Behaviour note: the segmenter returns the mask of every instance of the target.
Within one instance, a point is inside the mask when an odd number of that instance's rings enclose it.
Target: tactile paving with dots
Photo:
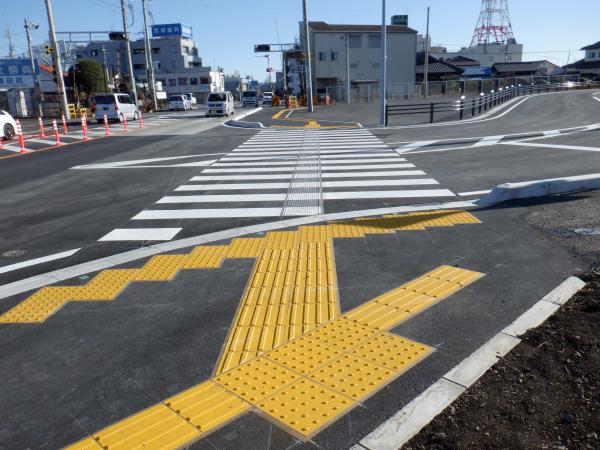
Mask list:
[[[254,404],[261,401],[268,396],[290,384],[301,376],[300,375],[263,357],[259,357],[243,365],[237,367],[216,377],[214,380],[225,388],[239,396],[243,399]]]
[[[335,358],[342,352],[340,350],[318,339],[311,338],[312,333],[310,333],[275,349],[269,352],[266,357],[280,364],[303,374],[311,372]]]
[[[386,332],[382,332],[374,336],[356,348],[350,353],[378,365],[383,366],[391,370],[399,372],[406,370],[431,353],[434,349],[423,344]]]
[[[260,402],[257,407],[292,434],[302,439],[308,439],[353,406],[354,402],[351,398],[345,396],[333,390],[306,378],[302,378],[284,389]]]

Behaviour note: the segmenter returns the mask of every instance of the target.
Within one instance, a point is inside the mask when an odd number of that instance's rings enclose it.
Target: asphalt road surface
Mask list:
[[[173,241],[174,247],[161,257],[140,256],[108,270],[98,269],[55,284],[63,289],[21,290],[0,300],[0,342],[4,350],[0,371],[0,448],[58,448],[92,436],[84,443],[93,449],[110,443],[117,428],[103,429],[152,406],[145,419],[132,419],[126,433],[194,448],[350,448],[567,277],[585,267],[528,223],[526,203],[462,210],[461,201],[477,198],[499,183],[600,173],[600,104],[591,90],[524,97],[481,119],[423,127],[335,127],[335,122],[368,122],[372,118],[323,113],[316,128],[303,127],[306,122],[289,122],[286,128],[243,129],[223,126],[224,119],[204,119],[196,113],[177,114],[145,129],[0,159],[0,290],[27,278],[147,246]],[[387,304],[385,298],[400,302],[409,291],[422,295],[382,325],[363,309]],[[428,275],[426,288],[406,283],[442,266],[444,275]],[[410,342],[416,345],[413,359],[396,360]],[[292,356],[301,353],[316,369],[300,368]],[[248,121],[270,118],[277,109],[247,117]],[[194,238],[222,231],[231,233],[214,240]],[[318,330],[333,326],[333,344]],[[405,215],[418,205],[423,215]],[[166,401],[192,387],[193,392]],[[230,240],[237,229],[243,240]],[[212,411],[210,421],[198,411]],[[304,351],[301,339],[311,343]],[[376,359],[377,351],[389,357]]]

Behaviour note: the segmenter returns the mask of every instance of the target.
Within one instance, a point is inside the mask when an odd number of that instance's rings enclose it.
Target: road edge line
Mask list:
[[[470,386],[482,376],[495,364],[521,342],[520,336],[529,330],[542,324],[587,284],[580,279],[572,275],[565,280],[541,299],[509,325],[495,335],[435,382],[430,387],[357,443],[351,450],[394,450],[401,447],[416,435],[438,415],[442,412],[464,393]]]
[[[388,214],[477,207],[473,200],[452,202],[410,205],[374,209],[315,215],[295,218],[225,230],[163,243],[155,244],[89,261],[68,267],[59,269],[19,280],[0,286],[0,300],[15,295],[89,273],[110,268],[129,262],[163,253],[227,239],[249,235],[257,233],[334,220],[350,219]]]

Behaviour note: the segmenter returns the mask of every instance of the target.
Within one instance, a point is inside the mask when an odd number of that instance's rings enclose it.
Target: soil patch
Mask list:
[[[600,273],[595,271],[581,278],[589,284],[541,326],[527,333],[520,344],[494,366],[456,401],[406,445],[405,449],[495,449],[499,448],[522,449],[599,449],[600,443]]]

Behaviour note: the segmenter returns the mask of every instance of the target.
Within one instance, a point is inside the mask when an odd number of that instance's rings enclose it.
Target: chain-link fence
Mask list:
[[[579,75],[561,75],[559,76],[545,76],[498,78],[465,80],[432,81],[427,83],[427,87],[424,82],[388,84],[386,96],[388,101],[423,99],[433,97],[444,97],[477,96],[482,93],[486,94],[513,86],[556,84],[579,81]],[[350,103],[364,103],[379,101],[380,97],[380,85],[376,83],[352,83],[350,90]],[[323,92],[337,102],[348,102],[348,87],[344,85],[336,85],[318,89]]]

